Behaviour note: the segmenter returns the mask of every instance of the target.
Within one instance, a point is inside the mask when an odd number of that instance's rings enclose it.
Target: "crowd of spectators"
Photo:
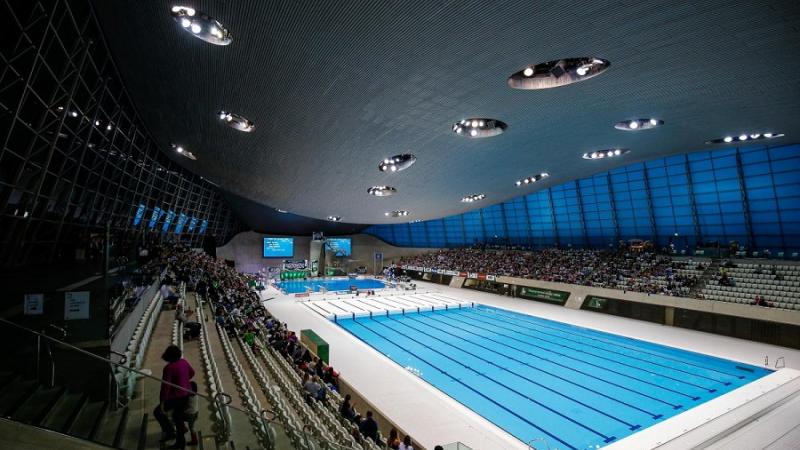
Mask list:
[[[204,299],[211,302],[215,309],[214,319],[231,337],[238,336],[256,352],[264,351],[259,346],[259,341],[269,345],[290,362],[303,379],[304,396],[308,402],[329,402],[329,391],[339,391],[339,373],[331,366],[322,361],[300,342],[298,335],[289,329],[287,324],[270,315],[261,303],[255,287],[259,284],[253,275],[239,273],[233,268],[202,253],[179,250],[166,256],[175,280],[167,280],[165,291],[170,295],[176,294],[170,284],[185,282],[188,290],[194,290]],[[366,411],[363,417],[358,413],[350,395],[346,395],[339,411],[351,424],[351,433],[358,443],[368,438],[378,443],[380,436],[372,411]],[[389,439],[391,449],[413,450],[411,438],[407,436],[400,442],[396,431],[391,434],[397,442]],[[185,318],[185,311],[179,309],[176,314]]]
[[[617,250],[571,249],[552,248],[532,251],[527,250],[476,248],[458,248],[443,250],[411,257],[403,257],[399,264],[439,269],[488,274],[625,290],[664,295],[685,295],[698,281],[696,276],[683,274],[678,269],[686,268],[687,262],[674,261],[669,256],[647,249],[621,248]]]

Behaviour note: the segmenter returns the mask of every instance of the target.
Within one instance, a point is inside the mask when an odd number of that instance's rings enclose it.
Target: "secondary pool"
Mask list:
[[[356,286],[358,290],[369,289],[381,289],[385,287],[383,282],[373,279],[326,278],[316,278],[318,279],[282,281],[275,283],[277,288],[288,294],[299,293],[303,293],[310,289],[314,292],[319,292],[323,286],[329,291],[348,291],[351,286]]]
[[[483,305],[455,309],[338,319],[338,325],[400,365],[524,442],[542,438],[551,449],[586,449],[602,447],[772,373],[763,368]]]

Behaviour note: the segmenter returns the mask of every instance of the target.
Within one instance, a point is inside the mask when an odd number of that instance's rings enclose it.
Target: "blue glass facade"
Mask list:
[[[800,248],[800,144],[771,147],[729,148],[671,156],[634,164],[573,181],[462,214],[422,222],[371,226],[364,231],[397,246],[430,247],[460,247],[478,242],[519,244],[540,247],[554,246],[603,247],[616,244],[620,239],[646,239],[663,246],[673,242],[681,249],[715,241],[725,245],[734,240],[755,250],[794,252]]]

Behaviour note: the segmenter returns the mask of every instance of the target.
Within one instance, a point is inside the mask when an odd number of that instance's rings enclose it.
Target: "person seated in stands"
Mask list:
[[[255,344],[255,336],[254,332],[250,329],[246,330],[243,336],[243,339],[248,346],[252,348],[254,348]]]
[[[359,425],[359,429],[361,433],[364,437],[368,438],[377,443],[378,426],[376,421],[374,420],[372,411],[366,411],[366,418],[362,420]]]
[[[757,295],[754,302],[752,304],[754,305],[766,307],[770,307],[773,305],[772,304],[768,302],[759,295]]]
[[[355,421],[356,415],[355,409],[351,403],[351,395],[347,394],[344,399],[339,409],[340,414],[346,419],[350,421]]]
[[[412,444],[412,441],[409,435],[406,435],[403,440],[399,447],[399,450],[414,450],[414,448]]]
[[[320,384],[318,377],[314,376],[312,377],[307,373],[304,378],[304,388],[306,392],[306,399],[319,399],[320,397],[324,397],[324,392],[322,395],[320,391],[325,391]]]
[[[398,450],[401,443],[398,432],[396,428],[392,427],[388,436],[386,444],[387,448],[393,450]]]
[[[201,328],[201,324],[199,322],[189,321],[187,316],[192,314],[191,310],[187,311],[182,305],[176,305],[176,320],[180,321],[183,325],[184,333],[184,337],[190,339],[188,340],[194,339],[199,337]]]
[[[162,380],[166,383],[162,383],[160,393],[160,402],[153,411],[153,415],[160,425],[162,432],[161,442],[177,439],[175,444],[169,448],[179,449],[185,446],[184,436],[176,433],[174,424],[182,423],[183,413],[187,407],[191,390],[190,381],[195,373],[190,364],[183,358],[180,348],[174,345],[169,345],[163,353],[162,358],[167,364],[162,371]],[[167,412],[172,412],[172,421],[167,416]]]
[[[338,378],[339,374],[334,370],[332,366],[325,367],[324,373],[322,378],[324,383],[333,391],[338,391]]]
[[[164,302],[175,304],[180,298],[179,296],[169,284],[165,281],[160,288],[160,292]]]

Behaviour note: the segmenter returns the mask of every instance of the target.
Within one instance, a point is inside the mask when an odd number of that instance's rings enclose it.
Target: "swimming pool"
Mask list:
[[[473,307],[338,319],[338,325],[400,365],[524,442],[542,438],[551,449],[585,449],[602,447],[726,393],[769,374],[769,370],[732,361],[580,327],[493,307],[477,304]]]
[[[301,280],[283,281],[275,283],[276,287],[285,293],[289,294],[306,292],[307,288],[311,288],[315,292],[319,292],[321,287],[325,287],[328,291],[346,291],[350,289],[350,286],[355,286],[359,289],[381,289],[385,287],[383,282],[373,279],[326,278],[319,278],[317,279]]]

